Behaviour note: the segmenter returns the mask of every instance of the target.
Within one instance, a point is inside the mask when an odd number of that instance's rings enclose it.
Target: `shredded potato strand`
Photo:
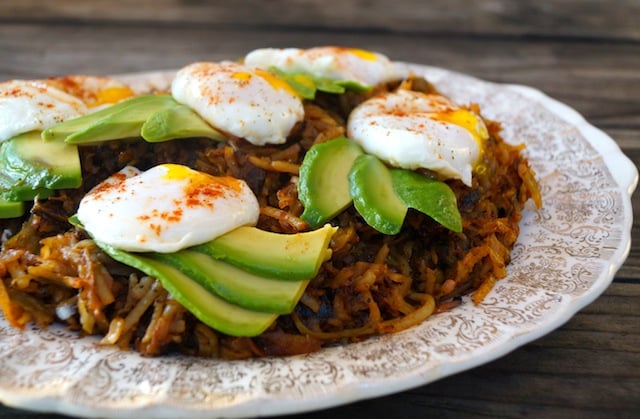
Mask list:
[[[31,315],[16,303],[12,301],[10,297],[4,282],[0,280],[0,308],[8,322],[13,326],[21,329],[32,319]]]
[[[391,333],[409,328],[410,327],[418,324],[425,320],[434,312],[435,306],[435,301],[432,295],[426,294],[422,296],[423,304],[417,309],[403,317],[385,321],[380,323],[379,330],[384,333]]]

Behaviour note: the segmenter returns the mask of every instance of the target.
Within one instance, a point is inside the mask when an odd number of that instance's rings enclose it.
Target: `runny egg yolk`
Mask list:
[[[211,240],[243,225],[256,225],[259,215],[259,205],[254,194],[244,181],[229,177],[217,177],[176,164],[163,164],[142,172],[129,168],[113,175],[90,191],[80,202],[77,215],[86,230],[98,241],[126,251],[138,252],[173,252]]]
[[[45,81],[48,84],[82,100],[85,104],[91,108],[116,103],[122,100],[135,95],[135,92],[127,85],[108,77],[76,75],[69,75],[69,76],[50,78]]]
[[[375,61],[379,58],[378,57],[374,52],[362,49],[352,48],[347,48],[347,51],[361,59],[367,61]]]
[[[437,112],[430,115],[432,119],[449,123],[462,127],[470,133],[478,144],[482,154],[485,142],[489,135],[487,128],[483,121],[475,114],[466,109],[460,108],[459,109]]]
[[[86,104],[90,107],[95,107],[110,104],[114,104],[122,100],[126,99],[135,95],[132,89],[127,86],[119,86],[117,87],[109,87],[99,91],[95,95],[95,100]]]

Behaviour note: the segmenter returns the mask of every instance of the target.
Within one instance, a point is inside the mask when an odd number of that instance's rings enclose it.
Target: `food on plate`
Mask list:
[[[252,51],[244,57],[244,62],[247,66],[266,69],[274,67],[284,72],[298,74],[304,74],[326,79],[372,86],[387,82],[396,81],[403,76],[402,71],[384,55],[362,49],[328,46],[305,49],[293,48],[265,48]]]
[[[123,100],[113,105],[77,118],[67,120],[44,130],[41,134],[43,141],[63,141],[68,144],[94,144],[106,141],[141,137],[148,142],[159,142],[171,139],[201,137],[223,140],[223,135],[206,123],[191,109],[179,103],[171,96],[167,94],[148,94],[133,97]]]
[[[291,86],[276,76],[263,69],[251,69],[241,64],[230,62],[221,63],[197,63],[189,65],[178,72],[172,84],[171,91],[176,100],[194,109],[201,117],[215,128],[256,145],[275,144],[285,143],[294,125],[302,120],[304,116],[303,103]]]
[[[0,186],[4,192],[3,199],[11,201],[30,201],[37,197],[45,198],[57,189],[76,188],[81,187],[82,177],[79,154],[76,146],[60,142],[43,142],[38,131],[30,131],[18,135],[0,144],[0,161],[2,169],[0,176]]]
[[[133,96],[134,92],[127,86],[111,78],[77,75],[71,76],[38,80],[13,80],[0,83],[0,160],[2,169],[0,173],[0,205],[2,217],[19,217],[24,213],[25,207],[24,202],[40,198],[48,198],[56,189],[79,188],[82,181],[80,163],[77,147],[61,142],[43,143],[40,132],[67,120],[78,120],[80,116],[96,112],[100,113],[100,108],[110,106]]]
[[[299,170],[298,197],[304,208],[303,213],[299,216],[312,227],[316,227],[335,217],[352,203],[352,199],[349,189],[348,175],[357,157],[363,154],[361,147],[351,140],[341,136],[326,142],[317,144],[308,151]]]
[[[24,203],[21,201],[12,201],[0,200],[0,219],[16,218],[21,216],[24,212]]]
[[[58,322],[82,333],[102,335],[101,343],[134,349],[151,356],[174,352],[231,359],[308,353],[329,345],[352,342],[409,328],[432,315],[460,304],[465,294],[479,304],[498,278],[504,278],[526,201],[542,204],[537,184],[520,145],[507,144],[500,136],[500,123],[483,118],[479,105],[455,103],[428,81],[378,53],[353,48],[319,47],[308,49],[262,49],[251,52],[239,62],[192,63],[179,70],[167,91],[138,93],[116,82],[85,76],[58,79],[85,82],[87,94],[52,82],[39,93],[63,100],[48,114],[37,105],[32,112],[17,112],[24,99],[0,99],[0,122],[5,108],[13,123],[0,146],[0,212],[3,234],[0,256],[0,307],[9,323],[20,328],[33,321],[43,327]],[[30,93],[41,82],[21,82]],[[78,104],[78,113],[67,112],[66,102]],[[41,123],[27,123],[35,111]]]
[[[259,215],[259,205],[256,197],[244,181],[231,177],[217,177],[176,164],[161,164],[142,172],[128,167],[100,183],[83,197],[77,209],[77,218],[95,240],[125,251],[169,253],[206,242],[244,225],[256,225]]]
[[[76,76],[38,80],[13,80],[0,83],[0,143],[18,134],[35,130],[42,130],[65,120],[73,118],[86,114],[93,108],[118,102],[124,98],[132,96],[133,92],[130,88],[114,80],[104,77]]]
[[[442,96],[406,90],[381,94],[357,106],[350,114],[347,127],[347,136],[362,146],[366,152],[375,155],[392,166],[414,170],[420,168],[430,170],[445,178],[461,179],[466,185],[471,186],[472,169],[474,165],[479,164],[483,145],[488,136],[485,124],[473,111],[459,107]]]

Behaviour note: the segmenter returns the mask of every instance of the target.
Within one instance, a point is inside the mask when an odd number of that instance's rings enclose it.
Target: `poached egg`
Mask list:
[[[459,179],[466,185],[471,186],[473,168],[481,156],[484,141],[489,137],[488,130],[480,117],[469,110],[458,106],[446,98],[438,95],[405,90],[380,94],[358,105],[350,115],[347,127],[348,136],[363,147],[365,151],[376,156],[392,166],[412,170],[423,168],[435,172],[444,179]]]
[[[109,77],[78,75],[70,75],[68,76],[47,78],[44,82],[49,85],[80,99],[90,108],[95,108],[116,103],[122,100],[135,95],[133,91],[129,86]]]
[[[173,252],[209,241],[241,226],[257,224],[259,214],[259,205],[256,197],[244,181],[229,177],[217,177],[176,164],[162,164],[143,172],[133,167],[127,167],[96,186],[81,200],[77,213],[77,217],[94,239],[122,250],[134,252]]]
[[[26,132],[46,129],[56,124],[88,113],[96,106],[114,103],[134,94],[128,87],[112,79],[104,77],[82,76],[66,76],[68,77],[52,78],[41,80],[12,80],[0,83],[0,142]]]
[[[191,108],[216,129],[247,140],[255,145],[276,144],[284,143],[295,124],[304,118],[304,110],[302,101],[291,87],[287,83],[266,71],[259,69],[252,69],[234,62],[215,63],[211,62],[193,63],[181,69],[172,82],[171,91],[175,99]]]
[[[12,80],[0,84],[0,141],[5,141],[19,134],[35,130],[42,130],[68,119],[80,116],[88,112],[88,108],[82,100],[41,81]]]
[[[385,56],[379,53],[361,49],[331,46],[324,46],[307,49],[289,48],[280,49],[274,48],[266,48],[254,50],[245,56],[244,61],[245,65],[255,68],[268,68],[272,66],[288,72],[301,72],[332,79],[354,81],[366,85],[374,85],[402,78],[405,74]]]

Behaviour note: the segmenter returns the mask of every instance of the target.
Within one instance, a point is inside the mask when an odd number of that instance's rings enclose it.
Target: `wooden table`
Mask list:
[[[612,136],[637,166],[640,159],[640,4],[639,0],[579,1],[443,0],[424,2],[417,0],[330,2],[326,0],[195,2],[172,0],[125,0],[71,1],[3,0],[0,4],[0,79],[31,78],[72,73],[108,74],[180,67],[192,61],[239,57],[255,47],[274,46],[346,45],[381,51],[391,58],[449,68],[492,81],[525,84],[539,89],[581,112],[589,121]],[[640,240],[634,240],[630,255],[605,293],[561,328],[487,365],[402,393],[310,414],[305,417],[497,417],[640,417]],[[0,407],[0,417],[41,417],[45,415]],[[633,195],[634,216],[640,208],[640,194]],[[632,238],[640,239],[640,228],[634,223]]]

